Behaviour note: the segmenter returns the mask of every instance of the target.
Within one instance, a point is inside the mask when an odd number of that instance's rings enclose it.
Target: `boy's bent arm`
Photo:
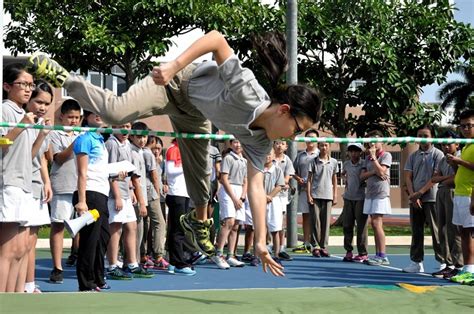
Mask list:
[[[273,274],[277,276],[283,276],[283,267],[274,261],[268,252],[266,245],[266,196],[263,184],[263,173],[254,168],[251,164],[248,167],[248,195],[254,224],[255,240],[255,252],[261,259],[264,271],[266,272],[268,267]]]
[[[54,158],[54,160],[57,164],[61,165],[70,159],[73,154],[73,150],[74,142],[73,141],[67,148],[60,152],[55,154],[53,158]]]

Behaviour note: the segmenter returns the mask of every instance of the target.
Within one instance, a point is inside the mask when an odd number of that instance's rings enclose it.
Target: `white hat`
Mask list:
[[[360,150],[363,151],[363,145],[360,143],[349,143],[348,145],[348,149],[349,151],[350,147],[356,147]]]

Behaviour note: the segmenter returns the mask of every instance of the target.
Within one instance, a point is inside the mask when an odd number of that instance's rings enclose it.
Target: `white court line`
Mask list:
[[[376,266],[383,267],[385,268],[399,271],[405,274],[416,274],[418,275],[432,277],[432,275],[431,274],[423,273],[409,273],[403,272],[401,268],[397,268],[392,266],[384,265],[366,265],[370,267]],[[333,255],[330,256],[334,256],[334,257],[342,260],[343,258],[344,257]],[[397,254],[400,255],[407,255],[405,254]],[[389,254],[392,255],[398,255],[396,254]],[[364,263],[359,263],[362,264]]]

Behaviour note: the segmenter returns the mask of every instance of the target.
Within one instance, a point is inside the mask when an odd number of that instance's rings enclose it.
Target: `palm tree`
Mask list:
[[[438,93],[438,97],[443,100],[441,107],[444,110],[450,107],[454,106],[454,121],[457,121],[461,112],[465,109],[470,108],[474,108],[474,68],[468,64],[462,64],[456,68],[455,72],[460,74],[464,77],[464,81],[456,80],[447,83],[442,86]]]

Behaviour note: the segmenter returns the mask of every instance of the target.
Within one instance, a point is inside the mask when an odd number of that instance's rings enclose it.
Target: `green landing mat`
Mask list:
[[[474,313],[474,287],[464,286],[452,286],[448,287],[436,287],[435,290],[420,294],[411,292],[405,289],[389,290],[366,287],[338,288],[321,288],[271,289],[223,290],[195,291],[117,293],[47,293],[35,295],[15,294],[6,294],[0,295],[0,313],[147,313],[352,313],[470,313]]]

